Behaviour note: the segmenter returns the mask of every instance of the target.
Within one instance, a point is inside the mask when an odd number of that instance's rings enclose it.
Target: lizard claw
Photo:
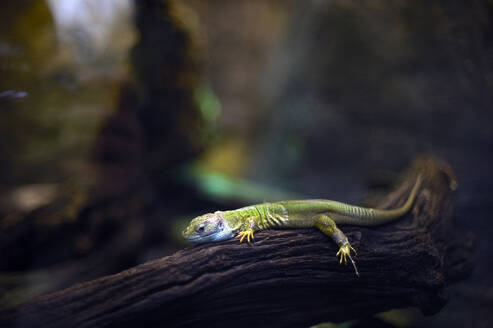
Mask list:
[[[251,239],[253,242],[254,238],[254,231],[250,229],[250,230],[243,231],[239,232],[236,238],[240,238],[240,243],[242,243],[245,237],[247,238],[247,242],[250,243]]]
[[[338,252],[337,252],[336,256],[340,256],[340,263],[341,265],[344,260],[344,264],[347,265],[347,258],[349,257],[350,260],[355,270],[356,275],[359,277],[359,273],[357,269],[356,264],[352,257],[351,256],[351,251],[353,251],[356,256],[356,251],[347,241],[341,245]]]

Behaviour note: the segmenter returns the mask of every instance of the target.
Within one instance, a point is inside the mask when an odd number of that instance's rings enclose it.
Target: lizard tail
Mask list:
[[[402,216],[408,212],[413,204],[415,200],[420,187],[422,182],[422,177],[420,173],[417,177],[415,184],[410,193],[406,201],[400,208],[389,210],[374,210],[374,223],[378,225],[386,223],[391,221]]]
[[[422,182],[422,176],[418,175],[416,182],[409,195],[409,196],[404,205],[396,209],[388,210],[382,210],[367,208],[336,202],[331,202],[331,209],[328,214],[334,219],[336,223],[345,224],[367,226],[374,226],[384,224],[392,221],[402,216],[408,212],[413,204]]]

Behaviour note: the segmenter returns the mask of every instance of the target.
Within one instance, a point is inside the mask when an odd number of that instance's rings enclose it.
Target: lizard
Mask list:
[[[421,184],[422,179],[419,175],[405,203],[399,208],[388,210],[361,207],[331,200],[318,199],[300,200],[292,200],[260,204],[243,207],[235,210],[219,211],[202,215],[193,219],[182,233],[183,237],[189,242],[196,243],[217,242],[235,237],[240,239],[240,244],[245,239],[250,243],[254,238],[254,232],[268,229],[301,228],[315,227],[331,238],[340,247],[335,257],[340,256],[339,262],[346,264],[349,257],[358,278],[359,274],[356,264],[351,255],[352,251],[356,256],[356,250],[352,247],[344,233],[338,228],[336,224],[366,226],[374,226],[386,224],[404,216],[411,208]]]

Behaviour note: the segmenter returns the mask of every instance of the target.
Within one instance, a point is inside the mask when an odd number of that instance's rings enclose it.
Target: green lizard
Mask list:
[[[419,175],[406,202],[402,207],[391,210],[380,210],[355,206],[335,201],[318,199],[310,200],[294,200],[259,204],[228,211],[217,211],[194,218],[183,232],[184,238],[188,241],[194,243],[215,242],[232,238],[236,236],[242,243],[245,237],[249,243],[252,239],[255,231],[276,228],[298,228],[315,227],[334,240],[340,248],[336,255],[340,257],[340,263],[347,263],[347,258],[349,257],[357,275],[359,275],[356,265],[351,256],[351,251],[356,252],[346,237],[336,224],[344,224],[366,226],[373,226],[385,224],[401,217],[409,211],[414,201],[422,180]]]

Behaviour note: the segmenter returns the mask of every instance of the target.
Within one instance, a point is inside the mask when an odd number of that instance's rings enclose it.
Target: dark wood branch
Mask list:
[[[71,288],[36,299],[3,318],[18,326],[38,326],[61,327],[74,326],[93,327],[110,326],[223,327],[270,326],[299,327],[326,321],[341,321],[369,315],[394,308],[416,306],[428,315],[439,311],[447,301],[446,288],[450,283],[467,277],[472,269],[472,235],[455,229],[452,218],[455,183],[450,167],[435,159],[428,157],[417,160],[402,177],[402,183],[383,203],[386,209],[403,203],[418,173],[423,174],[424,182],[412,211],[404,218],[388,225],[374,228],[342,227],[358,252],[357,261],[362,277],[357,278],[351,266],[340,266],[335,256],[337,246],[318,231],[311,229],[260,232],[256,234],[256,242],[252,247],[232,239],[221,243],[201,245],[180,251],[171,256],[143,264],[120,273],[77,285]]]

